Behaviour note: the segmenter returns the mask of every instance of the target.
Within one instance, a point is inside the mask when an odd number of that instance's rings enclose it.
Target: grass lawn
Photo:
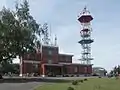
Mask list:
[[[114,78],[92,78],[90,79],[89,77],[88,81],[85,81],[82,83],[79,82],[79,84],[75,86],[70,83],[72,82],[68,83],[49,83],[39,87],[36,89],[34,90],[67,90],[68,87],[74,87],[75,90],[120,90],[120,79],[117,79],[117,80]]]

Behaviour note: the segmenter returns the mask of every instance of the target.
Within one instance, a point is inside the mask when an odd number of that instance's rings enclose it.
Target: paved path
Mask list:
[[[37,87],[43,83],[37,82],[29,82],[27,83],[0,83],[0,90],[33,90]]]

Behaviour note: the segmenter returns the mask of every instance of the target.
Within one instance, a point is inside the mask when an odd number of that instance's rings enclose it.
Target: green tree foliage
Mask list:
[[[19,74],[19,64],[15,64],[8,62],[1,62],[0,69],[0,73],[4,74],[10,72],[15,74]]]
[[[118,65],[119,66],[115,66],[114,71],[113,69],[114,74],[120,74],[120,66]]]
[[[28,0],[23,0],[25,1],[21,4],[16,3],[18,4],[16,4],[16,9],[15,11],[11,11],[10,9],[3,8],[0,12],[0,62],[2,61],[6,61],[11,60],[11,59],[16,57],[17,56],[21,57],[23,54],[31,52],[35,52],[36,46],[36,44],[40,44],[39,40],[38,38],[40,37],[42,29],[41,27],[31,15],[29,11],[29,5],[27,1]]]
[[[113,69],[112,71],[111,69],[110,74],[113,75],[114,73]]]
[[[68,87],[67,90],[74,90],[74,88],[72,87]]]
[[[78,85],[79,81],[75,80],[73,82],[72,80],[72,85]]]
[[[114,70],[111,70],[110,74],[114,76],[118,76],[119,73],[120,75],[120,66],[118,66],[120,65],[116,66],[112,69]]]
[[[0,13],[0,60],[8,60],[8,58],[15,57],[14,55],[15,55],[12,51],[11,53],[11,49],[13,40],[13,36],[11,35],[13,31],[14,28],[13,27],[14,24],[12,23],[16,22],[13,20],[15,20],[14,16],[11,11],[5,8],[4,7]]]

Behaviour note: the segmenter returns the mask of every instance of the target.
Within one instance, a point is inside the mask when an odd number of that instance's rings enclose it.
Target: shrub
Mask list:
[[[98,78],[102,78],[100,75]]]
[[[78,81],[76,80],[74,81],[72,81],[72,85],[78,85]]]
[[[85,77],[84,81],[88,81],[87,77],[86,79]]]
[[[79,80],[79,82],[83,83],[83,80]]]
[[[74,88],[72,87],[68,87],[67,90],[74,90]]]
[[[119,76],[114,77],[117,79],[119,79]]]

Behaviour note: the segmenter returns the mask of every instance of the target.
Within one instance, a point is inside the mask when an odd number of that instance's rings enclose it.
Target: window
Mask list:
[[[84,67],[85,73],[87,73],[87,67]]]
[[[78,68],[76,66],[75,68],[75,72],[78,72]]]
[[[38,64],[35,64],[34,62],[33,66],[34,68],[38,68]]]
[[[39,68],[38,64],[34,63],[32,66],[32,72],[34,73],[38,73]]]
[[[49,55],[52,55],[52,51],[50,49],[48,52]]]
[[[65,60],[66,62],[70,62],[71,58],[70,60],[70,57],[67,56],[66,58],[65,56]]]
[[[52,64],[52,60],[48,60],[48,64]]]

